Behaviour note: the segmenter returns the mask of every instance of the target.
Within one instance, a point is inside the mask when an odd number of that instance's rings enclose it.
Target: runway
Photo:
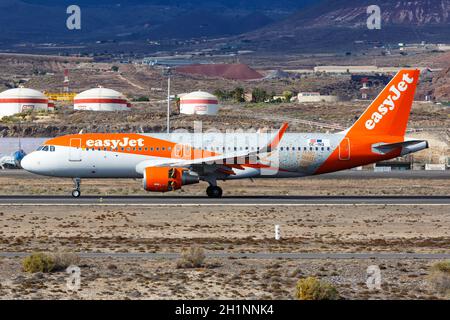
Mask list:
[[[237,253],[218,252],[214,253],[206,253],[206,258],[239,259],[253,259],[268,260],[283,259],[306,260],[366,260],[370,259],[389,260],[412,260],[416,259],[429,260],[441,260],[450,259],[450,253],[391,253],[387,252],[371,253],[273,253],[269,252],[255,253]],[[161,259],[178,259],[182,255],[175,253],[106,253],[86,252],[76,253],[81,258],[89,258],[93,259],[98,258],[142,259],[150,259],[154,260]],[[30,253],[22,252],[0,252],[0,257],[9,258],[22,258],[28,256]]]
[[[218,199],[213,199],[205,197],[179,196],[110,196],[104,197],[90,196],[75,198],[68,196],[0,196],[0,205],[9,206],[303,206],[328,205],[332,206],[361,205],[450,205],[450,196],[256,196],[226,197]]]
[[[450,179],[450,170],[443,171],[407,170],[396,170],[389,172],[383,172],[351,170],[346,170],[337,172],[314,176],[309,176],[300,179],[335,179],[339,180],[344,179],[392,179],[431,179],[433,180]],[[0,170],[0,176],[15,178],[43,179],[44,177],[30,173],[24,170]]]

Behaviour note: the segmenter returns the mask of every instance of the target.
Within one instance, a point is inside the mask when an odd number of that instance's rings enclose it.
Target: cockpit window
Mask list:
[[[56,149],[55,146],[41,146],[36,150],[38,151],[51,152],[55,152]]]

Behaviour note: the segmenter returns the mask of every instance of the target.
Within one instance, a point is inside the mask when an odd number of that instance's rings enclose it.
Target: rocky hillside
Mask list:
[[[277,50],[286,49],[290,50],[339,48],[343,50],[355,49],[355,41],[373,46],[374,42],[388,43],[429,41],[430,42],[450,42],[450,0],[423,0],[409,1],[399,0],[391,1],[383,0],[377,2],[381,10],[381,30],[368,30],[367,25],[368,16],[367,7],[375,3],[371,1],[329,0],[303,10],[283,21],[244,35],[237,40],[252,47],[256,47]]]

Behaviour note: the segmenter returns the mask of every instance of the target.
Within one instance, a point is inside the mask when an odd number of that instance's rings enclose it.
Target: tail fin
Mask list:
[[[385,135],[403,137],[405,133],[420,73],[420,70],[400,70],[367,109],[348,131],[348,134],[361,136],[372,135],[382,136]]]

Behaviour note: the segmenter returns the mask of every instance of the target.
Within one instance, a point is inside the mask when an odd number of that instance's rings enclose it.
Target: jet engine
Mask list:
[[[149,167],[144,169],[143,176],[143,186],[146,191],[157,192],[166,192],[181,189],[182,186],[187,185],[199,183],[200,180],[198,175],[196,173],[184,168],[155,167]]]

